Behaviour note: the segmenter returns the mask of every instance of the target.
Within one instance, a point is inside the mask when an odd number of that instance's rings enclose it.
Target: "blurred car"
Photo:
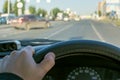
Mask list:
[[[3,17],[5,22],[4,24],[10,24],[12,19],[16,18],[15,17],[15,14],[2,14],[1,17]]]
[[[41,22],[46,21],[48,23],[46,24],[48,28],[49,27],[51,26],[50,20],[51,22],[51,20],[40,16],[36,16],[36,17],[38,21],[43,21]]]
[[[76,21],[80,21],[80,18],[79,17],[75,17],[74,20]]]
[[[65,21],[69,21],[69,18],[68,17],[64,17],[63,21],[64,20]]]
[[[6,18],[6,24],[11,24],[13,19],[15,19],[15,16],[9,16],[7,17]]]
[[[50,26],[50,22],[47,20],[41,17],[33,15],[24,15],[20,16],[15,19],[13,19],[11,25],[16,28],[21,28],[26,30],[30,30],[32,28],[48,28]]]
[[[6,18],[7,17],[0,17],[0,24],[6,24],[7,23]]]
[[[14,23],[12,24],[17,23],[17,17],[13,17],[15,18],[11,19],[10,24],[11,24]]]
[[[2,24],[2,21],[0,16],[0,24]]]

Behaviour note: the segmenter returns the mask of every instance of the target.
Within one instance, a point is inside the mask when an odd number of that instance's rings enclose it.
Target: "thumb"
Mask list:
[[[55,64],[55,54],[51,52],[49,52],[44,58],[42,62],[38,64],[38,69],[40,73],[44,76]]]

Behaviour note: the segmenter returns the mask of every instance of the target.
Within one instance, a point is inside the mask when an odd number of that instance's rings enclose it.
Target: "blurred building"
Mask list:
[[[69,19],[72,20],[74,20],[77,16],[78,18],[78,15],[76,11],[73,11],[69,8],[67,8],[64,12],[64,13],[68,14]]]
[[[118,16],[120,16],[120,0],[106,0],[106,13],[110,13],[115,14]]]
[[[104,0],[98,3],[98,13],[102,15],[100,16],[105,16],[106,14],[106,1]]]
[[[63,14],[64,13],[61,12],[57,13],[56,21],[57,20],[63,20]]]
[[[30,14],[29,10],[27,8],[24,12],[24,14]]]
[[[106,12],[109,12],[114,11],[119,12],[120,8],[120,0],[106,0]]]

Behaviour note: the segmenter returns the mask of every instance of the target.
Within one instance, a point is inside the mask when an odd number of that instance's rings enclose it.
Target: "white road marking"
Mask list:
[[[93,29],[98,37],[101,41],[106,42],[105,40],[100,34],[92,23],[90,23]]]
[[[113,23],[111,24],[115,27],[116,27],[118,26]]]
[[[73,27],[69,25],[66,27],[62,26],[64,27],[58,31],[57,31],[46,37],[44,38],[47,39],[48,39],[54,36],[67,29],[71,27]]]

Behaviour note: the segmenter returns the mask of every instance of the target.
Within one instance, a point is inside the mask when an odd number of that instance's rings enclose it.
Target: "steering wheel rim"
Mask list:
[[[99,55],[114,59],[115,60],[119,62],[120,60],[120,48],[114,46],[110,44],[102,42],[90,40],[73,40],[71,41],[67,41],[56,43],[48,47],[41,49],[36,50],[36,54],[34,55],[33,56],[33,57],[36,62],[37,63],[41,62],[41,61],[48,52],[54,52],[56,56],[56,60],[61,58],[65,56],[73,54],[75,52],[84,53],[88,53],[92,54]]]

